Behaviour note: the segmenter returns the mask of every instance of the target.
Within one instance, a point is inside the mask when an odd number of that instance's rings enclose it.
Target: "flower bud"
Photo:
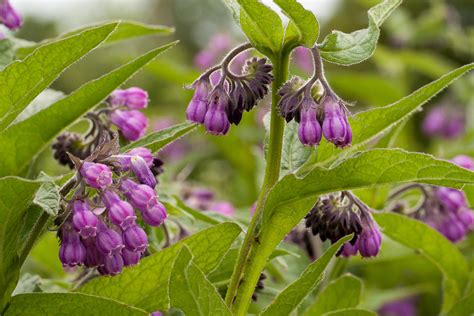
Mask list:
[[[321,139],[322,135],[321,127],[317,119],[317,115],[315,109],[316,105],[312,98],[304,98],[302,108],[300,114],[300,120],[298,130],[298,136],[300,141],[303,145],[310,146],[318,145]]]
[[[143,221],[147,224],[151,226],[158,226],[162,224],[163,222],[167,217],[166,209],[163,204],[162,204],[158,201],[155,199],[154,203],[147,208],[146,210],[142,210],[141,212]]]
[[[147,164],[151,169],[152,165],[153,167],[154,157],[150,149],[143,147],[137,147],[127,152],[127,155],[134,156],[138,156],[144,159]]]
[[[358,250],[357,244],[356,242],[353,246],[350,242],[345,242],[340,251],[340,255],[344,257],[349,257],[354,256],[357,254]]]
[[[104,257],[104,265],[101,271],[105,272],[103,274],[111,275],[115,275],[119,274],[122,270],[124,265],[124,262],[121,254],[113,254]]]
[[[322,105],[324,109],[324,118],[322,126],[323,133],[325,138],[330,142],[341,148],[345,147],[349,145],[352,138],[352,134],[350,130],[350,126],[348,122],[344,107],[339,101],[332,97],[328,95],[323,101]],[[347,133],[351,133],[350,135]]]
[[[124,247],[121,235],[115,231],[111,229],[106,229],[99,232],[96,238],[96,244],[99,251],[105,255],[120,254],[123,247]]]
[[[444,187],[440,187],[436,189],[436,195],[440,203],[449,211],[456,212],[459,208],[467,206],[466,199],[463,192],[455,189]]]
[[[454,243],[460,241],[464,238],[467,231],[465,227],[461,221],[456,217],[456,215],[451,213],[447,215],[439,225],[439,229],[440,233],[444,235],[447,239]]]
[[[108,209],[108,216],[112,223],[124,229],[129,227],[135,225],[136,216],[133,208],[128,202],[121,200],[119,196],[114,192],[106,189],[102,196],[102,200],[105,205]]]
[[[134,141],[142,137],[145,133],[148,126],[148,119],[144,114],[139,111],[135,110],[125,111],[127,110],[114,110],[109,114],[110,120],[119,129],[122,134],[127,140]]]
[[[81,264],[84,262],[86,255],[86,250],[84,245],[81,241],[78,234],[73,230],[71,228],[69,224],[65,224],[61,230],[62,240],[59,252],[60,261],[61,261],[64,267],[73,267]]]
[[[90,211],[86,210],[84,211],[74,212],[73,218],[72,220],[74,229],[79,233],[82,238],[95,237],[97,232],[98,222],[97,216]]]
[[[194,84],[195,92],[187,108],[186,112],[186,116],[188,120],[196,123],[204,123],[205,117],[208,107],[208,101],[207,101],[211,87],[210,82],[206,79],[201,79]]]
[[[153,204],[155,199],[157,198],[156,193],[153,188],[146,185],[141,185],[137,184],[131,180],[127,179],[123,181],[122,180],[121,189],[132,204],[135,207],[141,210],[147,210],[148,206]]]
[[[146,232],[141,228],[135,225],[126,229],[122,234],[125,247],[130,251],[137,252],[144,252],[148,246],[148,242]]]
[[[22,23],[23,23],[21,15],[13,8],[9,2],[9,0],[3,0],[1,1],[0,2],[0,23],[5,25],[5,26],[11,30],[14,30],[20,27],[21,27]]]
[[[457,215],[458,220],[461,222],[466,230],[474,230],[474,214],[470,209],[466,208],[461,208],[456,215]]]
[[[62,132],[56,139],[51,146],[53,151],[53,157],[62,165],[68,166],[70,169],[74,168],[74,164],[71,160],[68,154],[69,153],[79,158],[86,158],[83,156],[86,156],[83,151],[84,146],[83,142],[83,138],[81,134],[69,132]]]
[[[87,185],[97,189],[104,189],[112,184],[112,171],[105,165],[100,163],[96,163],[84,161],[82,166],[80,170],[80,173],[84,179]]]
[[[156,185],[156,179],[147,164],[145,160],[139,156],[133,156],[131,159],[131,168],[134,173],[138,179],[140,183],[147,185],[153,189]]]
[[[464,155],[458,155],[451,160],[452,162],[457,164],[462,167],[467,169],[474,170],[474,161],[471,157]]]
[[[120,89],[115,90],[109,97],[108,100],[111,105],[115,107],[118,106],[125,106],[133,110],[143,109],[147,107],[148,103],[148,95],[147,91],[137,87],[132,87],[124,90]]]
[[[138,261],[139,263],[141,257],[141,253],[139,252],[135,252],[127,250],[129,249],[124,248],[122,251],[122,256],[124,263],[125,266],[132,266],[138,264]]]
[[[377,256],[381,246],[381,234],[377,224],[373,220],[372,223],[364,228],[358,238],[356,243],[361,256],[366,257],[373,257]]]
[[[211,96],[207,112],[205,116],[204,123],[206,129],[210,134],[217,135],[224,135],[228,132],[230,127],[230,123],[227,116],[226,110],[229,102],[229,97],[222,87],[217,87]]]

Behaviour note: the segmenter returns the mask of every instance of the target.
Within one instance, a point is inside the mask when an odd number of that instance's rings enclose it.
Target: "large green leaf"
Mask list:
[[[401,4],[402,0],[387,0],[369,9],[368,14],[369,23],[367,28],[356,31],[349,34],[338,31],[334,31],[326,37],[320,46],[321,55],[325,60],[342,65],[349,65],[361,62],[369,58],[374,52],[376,47],[380,32],[379,28],[389,15]]]
[[[88,111],[105,99],[108,95],[161,53],[172,47],[176,43],[172,43],[151,51],[125,65],[118,68],[100,78],[87,83],[74,92],[43,110],[12,126],[0,134],[0,145],[3,149],[0,155],[0,175],[17,174],[21,172],[27,167],[28,163],[52,141],[56,135],[79,119]],[[8,154],[14,152],[15,155]]]
[[[317,260],[308,266],[299,278],[286,287],[260,315],[290,315],[292,311],[298,307],[300,303],[305,299],[318,284],[322,278],[325,271],[329,263],[344,242],[350,240],[353,236],[347,236],[340,239],[334,244]]]
[[[329,162],[339,156],[344,155],[359,150],[375,139],[386,134],[395,127],[398,126],[420,110],[421,106],[454,81],[474,68],[474,62],[454,70],[435,81],[422,87],[408,96],[390,105],[373,109],[368,111],[362,112],[349,119],[353,132],[353,139],[352,146],[341,150],[324,140],[313,154],[318,155],[317,164],[312,161],[305,163],[301,169],[302,171],[310,169],[315,165],[321,165]]]
[[[305,315],[310,316],[316,316],[323,315],[329,312],[356,307],[360,301],[362,292],[363,284],[361,280],[353,275],[348,274],[340,277],[332,282],[318,294],[313,304],[305,311]]]
[[[14,296],[6,311],[5,316],[35,316],[39,315],[48,316],[58,316],[62,315],[79,316],[85,315],[90,316],[118,315],[122,316],[145,316],[150,315],[146,311],[106,298],[78,293],[33,293],[29,294],[22,294]]]
[[[385,235],[398,242],[423,254],[439,268],[444,277],[444,287],[443,312],[449,311],[463,295],[469,276],[469,267],[464,257],[457,247],[432,228],[420,221],[412,219],[402,215],[396,214],[376,214],[375,218]]]
[[[289,46],[290,49],[297,46],[302,45],[311,48],[315,43],[319,34],[319,25],[317,19],[311,11],[307,10],[299,3],[295,0],[275,0],[274,2],[282,9],[283,13],[289,17],[290,21],[285,32],[285,46]]]
[[[34,225],[27,221],[29,215],[27,211],[35,196],[35,192],[38,190],[42,183],[38,181],[34,181],[13,177],[8,177],[4,178],[0,178],[0,277],[0,311],[3,309],[16,285],[19,276],[19,272],[22,262],[21,250],[24,245],[24,239],[20,234],[24,229],[24,225]]]
[[[467,296],[461,300],[457,302],[455,306],[449,311],[448,316],[458,316],[473,315],[474,313],[474,293],[471,293],[471,294]]]
[[[180,309],[187,315],[191,316],[198,315],[202,316],[213,315],[217,316],[222,315],[226,315],[231,316],[231,312],[227,307],[216,289],[206,278],[204,274],[193,262],[191,253],[187,247],[183,246],[175,262],[171,273],[169,293],[170,297],[171,307]]]
[[[173,33],[174,28],[160,25],[149,25],[133,21],[117,21],[117,26],[113,33],[107,38],[104,44],[109,44],[138,37],[150,35],[168,35]],[[38,43],[34,43],[18,49],[16,53],[16,58],[23,58],[32,52],[36,48],[56,40],[57,39],[48,39]],[[67,33],[60,36],[59,39],[71,36],[79,33],[90,27],[94,27],[97,25],[85,27]]]
[[[188,122],[180,124],[163,129],[149,134],[145,136],[139,140],[132,143],[122,148],[123,152],[137,147],[144,147],[148,148],[154,152],[156,152],[170,143],[178,139],[196,128],[196,124]]]
[[[68,67],[103,42],[116,27],[118,23],[110,23],[102,26],[87,29],[80,33],[51,43],[43,46],[36,50],[24,60],[13,62],[2,71],[0,73],[0,131],[4,130],[25,108],[38,94],[46,88]]]
[[[327,313],[324,315],[329,316],[375,316],[377,315],[375,312],[363,309],[349,308],[350,309],[345,309]]]
[[[108,277],[102,277],[91,281],[81,287],[78,291],[85,293],[107,297],[144,309],[148,311],[169,309],[169,291],[168,286],[174,262],[183,244],[188,246],[194,256],[193,264],[205,274],[212,272],[218,265],[242,229],[238,225],[231,223],[223,223],[197,233],[164,250],[143,259],[138,266],[126,269],[119,275],[112,278]]]

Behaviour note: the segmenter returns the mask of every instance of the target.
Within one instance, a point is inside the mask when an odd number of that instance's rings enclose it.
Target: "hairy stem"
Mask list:
[[[243,243],[240,249],[236,264],[228,289],[226,297],[226,304],[238,315],[245,315],[249,305],[251,297],[263,268],[259,267],[255,267],[251,275],[241,274],[249,268],[254,268],[249,266],[252,261],[253,250],[258,244],[258,230],[257,228],[261,218],[264,203],[269,191],[278,180],[280,173],[281,155],[284,125],[284,121],[278,114],[277,106],[279,99],[278,90],[281,86],[288,78],[288,71],[289,57],[286,53],[285,55],[272,59],[273,67],[273,73],[275,78],[272,84],[272,101],[271,118],[266,166],[264,178],[261,191],[257,201],[256,209],[250,223]]]

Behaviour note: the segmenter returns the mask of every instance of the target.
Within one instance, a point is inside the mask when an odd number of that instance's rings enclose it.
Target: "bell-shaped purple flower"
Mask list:
[[[207,112],[205,116],[204,123],[206,129],[210,134],[217,135],[224,135],[228,132],[230,127],[230,123],[227,114],[227,109],[229,101],[229,98],[223,87],[216,87],[209,99],[209,104]]]
[[[154,159],[153,153],[152,153],[150,149],[143,147],[137,147],[127,152],[127,155],[134,156],[138,156],[144,159],[149,167],[152,167]]]
[[[121,254],[113,254],[104,257],[104,265],[100,271],[105,272],[102,274],[112,275],[116,275],[120,273],[123,269],[124,265],[124,262]]]
[[[139,156],[133,156],[131,159],[131,168],[134,173],[138,179],[140,183],[147,185],[153,188],[156,186],[156,179],[149,167],[144,159]]]
[[[11,30],[14,30],[22,26],[23,21],[21,15],[13,8],[9,2],[9,0],[0,0],[0,23],[5,25],[5,26]]]
[[[106,206],[108,210],[108,216],[112,223],[124,229],[135,225],[136,216],[133,207],[128,202],[121,200],[119,196],[113,191],[107,190],[102,194],[102,200]]]
[[[147,224],[151,226],[158,226],[162,224],[167,217],[167,214],[166,209],[163,204],[161,204],[156,198],[151,206],[150,204],[149,206],[146,210],[142,210],[141,213],[143,221]]]
[[[125,247],[130,251],[137,252],[141,252],[145,251],[148,245],[148,241],[146,233],[143,229],[135,225],[128,228],[124,231],[122,235]]]
[[[195,92],[186,110],[186,116],[189,121],[197,123],[204,123],[206,113],[208,109],[208,98],[212,87],[208,79],[200,79],[193,85]]]
[[[69,223],[67,223],[62,227],[61,236],[62,240],[59,252],[59,256],[63,266],[68,267],[72,267],[80,265],[84,262],[86,255],[86,250],[84,245],[81,241],[78,234],[71,228]]]
[[[322,136],[322,132],[320,124],[317,119],[316,104],[311,97],[306,97],[302,102],[302,108],[300,112],[300,120],[298,130],[298,136],[300,141],[303,145],[310,146],[318,145],[320,141]]]
[[[85,200],[76,199],[72,204],[72,209],[74,213],[86,211],[91,211],[89,203]]]
[[[466,198],[463,192],[455,189],[444,187],[440,187],[436,189],[436,195],[442,205],[449,211],[456,212],[459,208],[467,206]]]
[[[150,204],[151,206],[157,197],[156,193],[153,188],[152,188],[147,185],[141,185],[134,182],[131,180],[127,179],[121,182],[121,190],[132,204],[135,207],[141,210],[146,210]]]
[[[363,227],[362,233],[358,236],[356,244],[360,254],[364,257],[368,258],[369,257],[374,257],[378,254],[381,247],[381,243],[382,237],[378,225],[371,219],[369,224]]]
[[[96,238],[96,244],[99,251],[105,255],[120,254],[124,246],[123,241],[121,235],[117,232],[111,229],[106,229],[99,232]]]
[[[136,252],[130,251],[126,248],[122,250],[122,256],[124,263],[125,266],[132,266],[138,264],[138,261],[139,263],[141,257],[141,253],[140,252]]]
[[[118,127],[122,134],[127,140],[134,141],[142,137],[145,133],[148,126],[148,119],[144,114],[139,111],[135,110],[125,111],[127,110],[113,110],[109,115],[111,122]]]
[[[85,266],[90,268],[97,267],[103,265],[103,255],[97,248],[96,241],[92,239],[91,242],[85,244],[86,254],[85,258],[84,263]]]
[[[96,215],[90,211],[86,210],[84,211],[74,212],[73,218],[72,220],[74,229],[77,231],[82,238],[86,238],[95,237],[98,229],[98,220]]]
[[[103,164],[99,163],[84,161],[82,167],[81,165],[80,173],[84,179],[87,185],[97,189],[104,189],[112,184],[112,172],[109,167]]]
[[[358,250],[358,247],[356,242],[353,246],[350,242],[346,242],[342,247],[340,254],[341,256],[346,257],[354,256],[357,254]]]
[[[148,103],[148,95],[147,91],[137,87],[132,87],[124,90],[120,89],[115,90],[109,97],[108,100],[111,105],[115,107],[118,106],[125,106],[133,110],[143,109],[147,107]]]
[[[458,155],[451,160],[452,162],[457,164],[462,167],[467,169],[474,170],[474,161],[471,157],[464,155]]]
[[[337,100],[333,97],[329,96],[323,100],[322,104],[324,111],[324,118],[322,126],[323,134],[326,139],[337,146],[342,148],[350,145],[350,141],[352,140],[352,135],[350,130],[351,128],[348,123],[347,116],[344,106]]]

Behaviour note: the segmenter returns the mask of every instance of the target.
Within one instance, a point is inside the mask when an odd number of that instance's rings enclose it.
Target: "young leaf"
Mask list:
[[[78,316],[86,315],[95,316],[109,315],[132,316],[146,316],[150,314],[143,310],[106,298],[78,293],[31,293],[29,294],[22,294],[14,296],[4,315],[7,316],[32,316],[36,315],[59,316],[63,315]]]
[[[284,45],[291,49],[301,45],[310,48],[315,44],[319,34],[319,25],[317,19],[311,11],[307,10],[299,3],[295,0],[275,0],[274,2],[282,9],[283,13],[289,17],[290,21],[286,29],[284,42]]]
[[[378,315],[374,312],[368,310],[362,309],[355,309],[348,308],[350,309],[345,309],[327,313],[326,312],[325,316],[376,316]]]
[[[139,37],[151,35],[169,35],[174,32],[174,28],[160,25],[149,25],[133,21],[117,21],[118,25],[114,32],[104,41],[104,45]],[[16,53],[16,57],[22,59],[38,47],[56,40],[58,39],[48,39],[39,43],[32,43],[32,44],[18,49]],[[90,27],[95,27],[98,25],[94,25],[72,31],[62,35],[58,38],[60,39],[74,35],[79,33]]]
[[[20,234],[24,223],[28,217],[27,209],[33,200],[36,192],[43,182],[38,181],[34,181],[13,177],[8,177],[4,178],[0,178],[0,237],[0,269],[0,311],[3,309],[15,287],[19,277],[19,271],[22,263],[19,249],[23,247],[21,240],[22,236]]]
[[[321,57],[330,62],[346,66],[361,62],[369,58],[375,50],[380,32],[379,28],[389,15],[401,4],[402,0],[387,0],[369,9],[368,14],[369,23],[368,28],[356,31],[349,34],[338,31],[334,31],[326,37],[320,46]]]
[[[277,13],[262,3],[258,0],[236,0],[240,5],[240,25],[254,47],[267,56],[271,56],[279,52],[283,41],[283,28],[281,20]]]
[[[309,170],[316,165],[323,165],[331,161],[340,156],[348,154],[359,150],[375,139],[386,134],[391,130],[407,120],[419,110],[423,104],[424,104],[454,81],[474,68],[474,62],[454,70],[435,81],[422,87],[408,96],[390,105],[383,107],[379,107],[368,111],[362,112],[349,119],[353,133],[353,139],[352,146],[342,150],[335,148],[334,145],[323,140],[317,150],[318,159],[316,164],[312,160],[304,164],[301,169],[302,172]]]
[[[262,316],[279,315],[290,315],[293,310],[296,309],[306,296],[310,294],[312,290],[316,287],[323,277],[323,275],[328,265],[343,243],[351,239],[353,236],[347,236],[342,238],[332,245],[328,249],[322,256],[308,266],[299,278],[286,287],[260,315]]]
[[[197,125],[189,122],[178,124],[149,134],[145,136],[139,140],[132,143],[122,148],[122,151],[127,151],[134,148],[139,147],[144,147],[149,148],[152,152],[156,152],[164,147],[169,144],[195,129]]]
[[[42,173],[40,177],[41,180],[45,181],[40,187],[36,193],[34,198],[33,203],[40,207],[41,209],[50,215],[54,216],[57,215],[59,208],[60,196],[59,187],[55,183],[53,179],[46,175],[47,174]]]
[[[424,255],[438,267],[444,276],[444,287],[443,312],[449,311],[463,295],[469,276],[469,267],[464,257],[457,247],[432,228],[420,221],[397,214],[375,214],[375,219],[381,228],[384,234],[394,240]]]
[[[1,134],[0,132],[0,145],[3,149],[0,155],[0,175],[17,174],[23,171],[34,157],[45,148],[56,135],[82,117],[85,113],[105,99],[108,95],[161,53],[172,47],[176,43],[172,43],[151,51],[100,78],[87,83],[74,92],[43,110],[25,120],[13,125]],[[9,154],[15,152],[15,155]]]
[[[176,258],[171,274],[169,289],[171,307],[177,308],[184,312],[185,315],[232,315],[214,286],[208,281],[203,273],[192,261],[192,256],[188,247],[184,245]]]
[[[102,296],[117,300],[149,311],[169,309],[169,291],[168,286],[174,261],[183,245],[188,246],[194,256],[193,264],[205,274],[212,272],[219,264],[241,231],[238,225],[231,223],[223,223],[197,233],[180,241],[172,246],[150,256],[142,259],[139,265],[125,270],[119,275],[112,278],[104,277],[94,279],[77,290],[80,292]]]
[[[24,60],[13,62],[2,71],[0,73],[0,131],[4,130],[25,108],[37,95],[51,84],[64,70],[84,56],[104,41],[115,28],[118,23],[109,23],[102,26],[87,29],[76,35],[62,39],[40,47]]]
[[[343,309],[354,308],[359,304],[361,297],[363,285],[362,280],[352,275],[348,274],[340,277],[332,282],[318,294],[313,304],[305,311],[305,315],[317,316]]]

